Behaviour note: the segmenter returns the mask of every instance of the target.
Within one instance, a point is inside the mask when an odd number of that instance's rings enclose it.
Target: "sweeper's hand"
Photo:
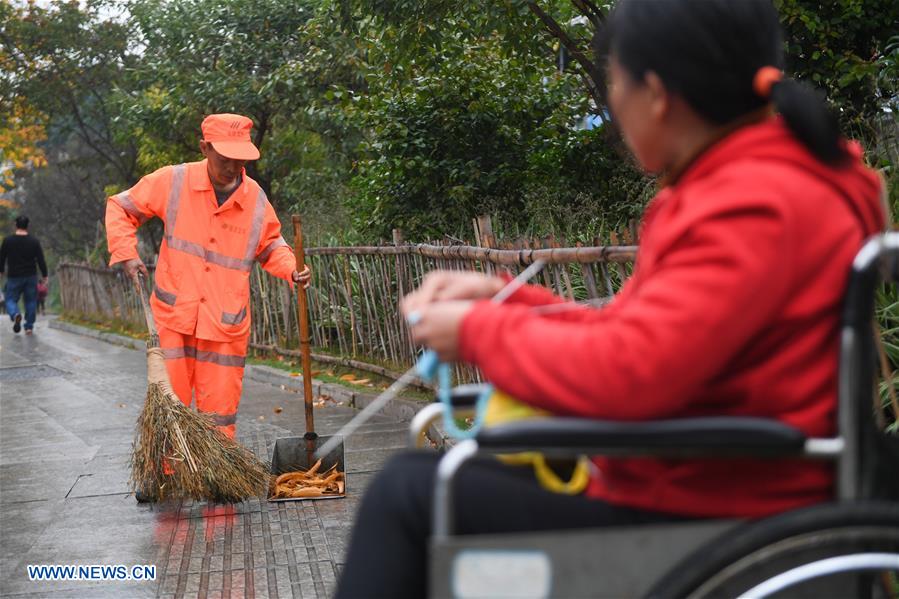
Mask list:
[[[300,272],[295,270],[292,274],[292,279],[294,282],[302,284],[303,288],[308,288],[311,282],[311,270],[308,265],[304,265],[304,269]]]
[[[407,318],[410,313],[420,311],[425,307],[433,303],[457,300],[468,300],[489,299],[505,286],[506,282],[500,277],[489,276],[473,272],[441,271],[434,271],[426,276],[418,289],[405,297],[400,305],[403,313]]]
[[[141,273],[144,277],[148,277],[148,270],[142,261],[139,259],[131,259],[124,262],[122,267],[124,271],[129,278],[133,279],[137,273]]]
[[[462,321],[474,306],[474,301],[444,301],[432,303],[419,309],[415,324],[411,326],[412,337],[417,342],[435,351],[442,362],[450,363],[459,360],[459,338]]]

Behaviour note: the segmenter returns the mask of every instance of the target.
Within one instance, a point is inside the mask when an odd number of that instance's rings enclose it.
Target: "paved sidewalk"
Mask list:
[[[329,597],[333,592],[355,511],[367,483],[389,455],[404,446],[407,424],[384,416],[375,417],[347,442],[347,498],[334,500],[270,503],[256,499],[226,507],[189,502],[173,502],[152,506],[136,504],[128,489],[128,460],[135,422],[146,390],[144,353],[47,327],[47,319],[39,320],[34,336],[14,335],[5,316],[0,328],[0,597]],[[238,422],[238,439],[268,461],[274,439],[303,433],[302,395],[246,379]],[[156,581],[29,581],[26,566],[30,564],[155,564]],[[355,411],[335,404],[316,409],[316,430],[321,434],[334,433]]]

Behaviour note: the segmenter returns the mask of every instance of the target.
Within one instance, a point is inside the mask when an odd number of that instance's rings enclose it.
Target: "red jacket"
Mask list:
[[[608,308],[535,316],[528,306],[561,301],[543,288],[526,286],[502,306],[480,301],[463,322],[460,341],[463,359],[480,367],[490,381],[512,396],[560,415],[631,421],[706,415],[748,415],[780,419],[814,436],[831,435],[835,427],[839,309],[852,259],[865,238],[884,227],[880,178],[861,164],[858,146],[851,147],[857,159],[851,166],[836,171],[817,161],[793,138],[779,118],[736,131],[700,155],[674,185],[660,191],[647,210],[634,274]],[[823,463],[793,461],[640,459],[596,459],[601,471],[588,488],[589,495],[632,507],[696,516],[761,516],[825,500],[833,496],[833,468]]]

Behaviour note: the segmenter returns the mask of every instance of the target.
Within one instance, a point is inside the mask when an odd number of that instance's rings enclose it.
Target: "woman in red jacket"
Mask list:
[[[635,272],[614,301],[604,309],[537,314],[532,306],[562,301],[539,287],[525,287],[500,306],[486,301],[506,283],[503,279],[468,273],[434,273],[404,303],[404,312],[421,314],[412,331],[417,341],[437,351],[444,361],[462,360],[477,366],[497,388],[523,401],[559,415],[624,420],[714,415],[745,415],[780,419],[815,437],[832,434],[835,422],[838,313],[851,261],[864,239],[884,226],[879,177],[861,164],[860,148],[841,139],[835,121],[814,91],[782,75],[782,41],[777,14],[769,0],[622,0],[609,19],[609,105],[626,143],[645,170],[662,175],[662,188],[646,210]],[[705,517],[760,517],[832,498],[833,474],[826,464],[794,461],[602,459],[584,496],[570,497],[543,491],[527,473],[492,462],[474,462],[457,476],[456,527],[463,534],[615,525]],[[372,484],[360,510],[338,596],[424,596],[433,473],[438,456],[414,452],[394,459]]]

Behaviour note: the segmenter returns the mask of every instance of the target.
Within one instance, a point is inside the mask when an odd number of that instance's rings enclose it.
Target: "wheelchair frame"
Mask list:
[[[532,596],[595,596],[599,591],[607,596],[680,596],[681,590],[669,595],[656,579],[669,580],[686,561],[680,558],[732,533],[741,520],[711,520],[679,524],[538,533],[453,536],[453,485],[456,474],[473,457],[538,450],[550,457],[570,458],[583,455],[685,457],[714,454],[735,457],[796,457],[836,461],[836,498],[841,509],[886,511],[886,520],[897,524],[884,543],[888,550],[825,558],[792,567],[750,588],[753,597],[769,596],[803,582],[843,571],[899,570],[899,504],[870,503],[873,482],[865,479],[861,464],[871,449],[865,445],[867,432],[873,430],[869,402],[874,389],[873,310],[879,267],[887,267],[885,280],[896,281],[899,258],[899,233],[889,233],[869,238],[853,261],[843,307],[838,374],[837,435],[825,438],[808,438],[797,429],[776,420],[755,418],[711,417],[628,423],[569,418],[523,420],[481,430],[476,438],[458,442],[439,462],[434,493],[431,550],[430,595],[437,597],[460,596],[488,596],[509,591],[508,581],[487,581],[481,586],[459,568],[466,556],[479,556],[480,567],[469,559],[466,567],[481,576],[498,569],[514,570],[514,556],[531,558],[530,566],[522,567],[519,578],[540,570],[549,579],[530,581]],[[419,446],[424,432],[442,412],[442,404],[436,403],[424,407],[410,423],[410,446]],[[467,384],[453,391],[453,404],[463,415],[470,412],[481,387]],[[601,590],[597,589],[598,567],[613,574]],[[583,579],[587,584],[574,584],[571,577]],[[670,547],[678,547],[679,552],[673,556]]]

